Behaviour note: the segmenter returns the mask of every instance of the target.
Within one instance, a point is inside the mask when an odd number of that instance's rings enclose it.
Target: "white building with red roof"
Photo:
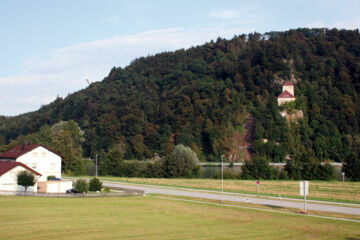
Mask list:
[[[0,162],[0,191],[24,191],[25,189],[23,186],[17,185],[17,174],[22,171],[26,170],[31,172],[35,175],[36,179],[36,183],[33,187],[29,187],[27,191],[33,192],[37,192],[37,186],[38,180],[41,176],[42,175],[38,172],[19,162],[10,161],[6,161],[4,162]]]
[[[0,154],[0,191],[24,191],[24,187],[17,185],[17,173],[24,170],[32,172],[36,177],[36,184],[28,190],[34,192],[59,193],[65,193],[67,190],[72,188],[72,181],[67,181],[61,180],[61,162],[62,158],[61,155],[52,150],[46,146],[41,144],[26,144],[24,145],[20,145]],[[47,180],[47,176],[54,176],[57,180]]]
[[[278,104],[279,106],[287,102],[291,102],[296,100],[294,92],[294,85],[289,81],[287,81],[282,87],[282,93],[278,96],[277,101],[278,99]]]
[[[61,178],[61,161],[62,157],[58,154],[49,148],[43,145],[39,144],[27,144],[23,145],[17,146],[7,151],[0,154],[0,165],[6,162],[14,162],[21,163],[27,167],[41,174],[39,181],[47,181],[47,176],[54,176],[57,178]]]

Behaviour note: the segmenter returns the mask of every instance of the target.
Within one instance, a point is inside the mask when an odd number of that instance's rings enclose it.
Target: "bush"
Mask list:
[[[235,173],[232,171],[224,171],[223,174],[223,179],[239,179],[241,175],[239,173]],[[213,176],[214,179],[220,179],[222,178],[221,169],[220,171],[216,171],[216,172]]]
[[[101,191],[102,187],[102,182],[97,178],[95,177],[90,180],[89,189],[91,191]]]
[[[189,147],[180,144],[176,145],[171,155],[165,159],[164,164],[164,168],[166,177],[192,177],[199,176],[200,172],[200,167],[198,163],[199,161],[197,156],[195,152]]]
[[[52,175],[48,175],[50,176],[47,176],[47,181],[49,181],[57,178],[55,177],[57,176]]]
[[[74,187],[76,191],[81,193],[86,192],[88,192],[89,186],[89,184],[87,180],[85,179],[80,179],[76,180],[76,181],[74,185]]]
[[[34,174],[26,170],[20,172],[18,172],[17,177],[17,184],[23,186],[25,188],[25,192],[27,191],[28,187],[34,186],[35,184],[36,183]]]
[[[359,154],[355,153],[356,152],[351,152],[345,159],[345,163],[343,167],[343,171],[345,172],[345,176],[351,180],[352,181],[360,181],[360,158]]]
[[[263,157],[255,157],[250,161],[246,161],[244,165],[242,167],[242,172],[241,177],[244,179],[272,179],[276,178],[277,174],[277,170],[269,165],[269,162]]]
[[[145,177],[152,178],[162,178],[166,176],[165,171],[164,173],[163,161],[159,161],[152,163],[148,163],[146,164]]]
[[[286,171],[289,178],[295,180],[331,180],[335,179],[335,171],[334,167],[327,163],[323,165],[315,159],[305,159],[289,160],[287,163],[285,167],[285,171]]]
[[[335,171],[334,167],[332,166],[328,163],[324,164],[326,165],[320,165],[317,172],[316,179],[321,180],[325,180],[329,181],[330,180],[334,180],[336,178]]]
[[[111,191],[110,187],[106,186],[104,189],[105,192],[108,193]]]

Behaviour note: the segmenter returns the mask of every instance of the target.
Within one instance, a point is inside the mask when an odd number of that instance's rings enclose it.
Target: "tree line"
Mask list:
[[[244,123],[249,116],[255,120],[253,151],[253,157],[264,158],[268,161],[283,162],[287,161],[300,169],[315,165],[319,167],[321,162],[359,161],[360,87],[360,36],[358,30],[316,29],[297,29],[283,32],[272,32],[264,34],[254,33],[236,36],[232,40],[218,39],[190,49],[163,53],[137,59],[125,68],[113,68],[103,81],[91,84],[88,88],[70,95],[64,99],[60,98],[34,112],[24,114],[14,117],[0,117],[0,145],[5,146],[18,138],[37,133],[43,126],[52,126],[58,122],[74,120],[83,131],[80,144],[82,152],[76,156],[90,156],[94,158],[97,153],[107,153],[118,147],[122,149],[123,158],[144,160],[152,158],[156,155],[170,156],[176,145],[182,144],[191,148],[201,161],[218,161],[221,155],[228,155],[233,152],[237,153],[233,161],[242,161],[244,152],[238,151],[240,143],[234,144],[234,136],[244,134]],[[294,108],[303,112],[304,117],[295,121],[288,121],[278,114],[282,109],[276,104],[276,97],[281,93],[281,83],[294,78],[296,101]],[[61,137],[67,140],[63,132]]]

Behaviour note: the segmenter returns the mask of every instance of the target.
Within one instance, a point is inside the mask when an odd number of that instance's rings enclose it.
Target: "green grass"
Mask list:
[[[335,181],[310,181],[308,199],[317,200],[351,203],[356,203],[360,204],[360,182],[344,182],[346,183]],[[109,177],[101,177],[100,179],[104,180],[123,181],[123,182],[149,184],[164,186],[182,187],[187,188],[210,190],[221,191],[221,180],[215,179],[168,179],[146,178],[131,178]],[[260,180],[260,189],[261,195],[268,196],[278,196],[285,197],[303,199],[299,195],[299,181],[284,181],[278,180],[274,181],[266,180]],[[224,191],[238,193],[253,194],[257,194],[257,187],[256,180],[224,180]]]
[[[90,198],[52,198],[30,197],[10,197],[0,196],[0,239],[53,239],[166,239],[276,239],[360,239],[360,223],[314,218],[305,216],[263,212],[261,211],[169,200],[155,197]]]

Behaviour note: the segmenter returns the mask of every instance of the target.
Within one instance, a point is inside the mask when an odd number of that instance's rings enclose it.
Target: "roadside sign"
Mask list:
[[[303,196],[304,196],[304,212],[305,214],[307,210],[306,203],[306,197],[308,194],[309,185],[309,181],[299,181],[300,191],[300,195]]]
[[[257,184],[260,184],[260,181],[257,181]]]
[[[304,191],[306,196],[307,194],[308,196],[309,181],[299,181],[300,191],[300,196],[304,196]]]

